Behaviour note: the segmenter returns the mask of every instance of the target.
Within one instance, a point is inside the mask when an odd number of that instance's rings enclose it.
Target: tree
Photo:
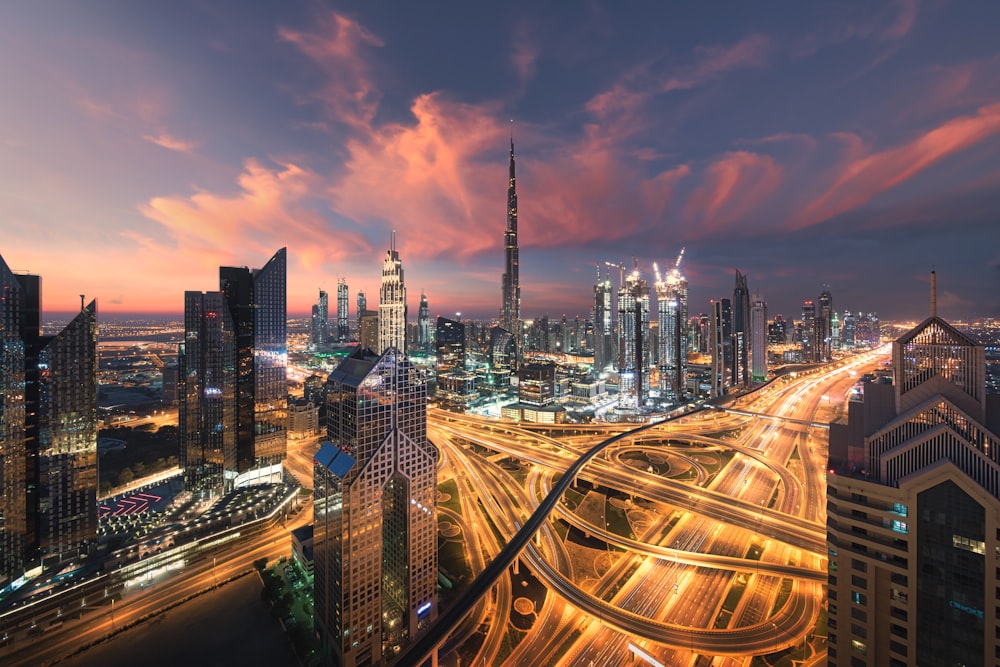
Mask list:
[[[128,484],[135,479],[135,474],[130,467],[126,466],[118,475],[118,485],[121,486]]]

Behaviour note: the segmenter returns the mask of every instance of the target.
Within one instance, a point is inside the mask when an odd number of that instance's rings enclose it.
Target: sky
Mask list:
[[[653,283],[654,266],[671,267],[683,247],[691,314],[707,311],[709,299],[731,295],[736,268],[776,314],[799,318],[802,303],[829,285],[837,311],[877,311],[883,319],[919,319],[929,312],[929,272],[937,270],[939,314],[952,319],[1000,315],[1000,4],[994,1],[803,2],[429,2],[111,2],[41,3],[22,1],[0,3],[0,253],[11,268],[42,275],[45,312],[74,310],[82,293],[98,299],[99,313],[181,313],[184,290],[216,291],[220,265],[261,267],[278,248],[288,246],[288,314],[307,314],[320,287],[335,295],[338,277],[350,285],[352,318],[358,290],[376,304],[381,267],[393,229],[404,268],[411,318],[426,291],[432,315],[494,317],[499,311],[510,136],[517,152],[522,317],[589,317],[598,265],[608,262],[634,266]]]

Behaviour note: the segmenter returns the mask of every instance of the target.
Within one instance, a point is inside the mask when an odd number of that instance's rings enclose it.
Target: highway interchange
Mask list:
[[[579,469],[572,492],[560,493],[519,551],[518,567],[527,568],[548,590],[529,630],[513,632],[507,620],[519,597],[510,577],[500,575],[440,646],[442,664],[456,664],[454,648],[461,647],[462,664],[634,665],[630,642],[666,665],[748,665],[751,658],[802,644],[813,630],[822,608],[826,575],[825,519],[826,429],[816,426],[839,415],[850,387],[883,358],[870,353],[802,375],[784,377],[730,404],[731,411],[711,409],[623,436],[638,424],[531,425],[428,409],[428,436],[440,451],[439,483],[454,480],[459,492],[451,508],[439,504],[439,520],[460,536],[472,575],[486,571],[545,502],[566,471],[597,444],[622,435]],[[287,522],[221,545],[199,560],[183,562],[183,577],[168,571],[148,585],[111,593],[114,601],[76,619],[60,604],[39,608],[26,626],[24,613],[4,619],[4,629],[19,639],[2,650],[4,665],[49,664],[77,648],[248,570],[257,558],[277,559],[290,553],[288,530],[311,521],[311,506]],[[305,486],[311,486],[312,456],[319,439],[289,441],[287,467]],[[620,508],[629,519],[626,531],[591,510],[606,503]],[[29,624],[47,628],[43,637],[29,637]],[[570,528],[585,541],[567,539]]]

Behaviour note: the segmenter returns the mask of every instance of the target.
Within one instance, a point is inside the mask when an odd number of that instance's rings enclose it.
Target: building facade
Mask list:
[[[732,305],[730,300],[724,298],[711,303],[711,313],[709,317],[709,350],[711,357],[711,365],[710,392],[712,396],[722,396],[726,394],[730,386],[734,363],[732,325]]]
[[[426,387],[423,374],[399,353],[390,348],[379,356],[361,347],[344,359],[329,378],[327,437],[314,461],[314,512],[315,626],[333,663],[346,667],[380,664],[438,616],[436,593],[438,572],[436,508],[436,451],[426,438]]]
[[[619,373],[619,408],[625,410],[637,409],[645,404],[649,391],[650,351],[649,302],[649,290],[647,280],[641,279],[637,266],[626,278],[618,293],[618,306],[620,330],[619,357],[618,367]]]
[[[522,343],[520,337],[522,328],[521,317],[521,295],[519,281],[518,215],[516,187],[514,145],[511,138],[509,162],[509,183],[507,201],[507,223],[504,235],[505,260],[501,289],[501,305],[498,326],[514,334],[519,350]]]
[[[768,355],[768,325],[767,304],[758,294],[751,303],[751,343],[750,347],[751,379],[753,383],[767,382]]]
[[[403,268],[399,255],[394,246],[395,236],[393,233],[393,247],[387,251],[383,264],[378,312],[378,342],[377,353],[392,348],[405,356],[406,350],[406,319],[407,315],[406,294]]]
[[[746,275],[737,270],[735,274],[735,284],[732,303],[732,346],[734,357],[734,361],[731,372],[731,386],[742,388],[748,388],[751,380],[750,373],[751,317],[750,306],[750,294]]]
[[[687,396],[688,312],[688,283],[676,265],[661,281],[659,274],[656,285],[658,317],[659,349],[658,359],[659,385],[661,396],[672,402],[683,400]]]
[[[80,312],[56,335],[41,335],[41,277],[32,274],[14,274],[0,256],[0,441],[0,589],[38,565],[55,565],[86,553],[96,541],[98,473],[97,438],[97,334],[96,301],[84,305],[82,296]]]
[[[594,313],[594,364],[593,369],[596,375],[603,372],[616,362],[615,343],[615,335],[613,327],[612,288],[609,276],[601,281],[600,268],[598,265],[598,280],[594,287],[595,298]]]
[[[893,385],[865,383],[860,399],[850,406],[848,424],[831,424],[828,490],[829,602],[829,665],[982,665],[1000,662],[1000,570],[993,561],[1000,557],[1000,440],[995,409],[987,410],[984,349],[935,314],[893,343]]]
[[[422,290],[417,321],[417,345],[419,350],[426,353],[431,350],[431,334],[430,327],[429,306],[426,294]]]
[[[345,278],[338,279],[337,290],[337,342],[343,343],[348,341],[350,336],[349,325],[349,290]]]
[[[260,270],[243,267],[220,267],[220,292],[185,293],[185,338],[179,349],[179,403],[180,459],[193,492],[212,494],[243,485],[279,481],[286,450],[288,409],[287,398],[286,250],[282,247]],[[222,466],[222,486],[216,476],[219,462]]]

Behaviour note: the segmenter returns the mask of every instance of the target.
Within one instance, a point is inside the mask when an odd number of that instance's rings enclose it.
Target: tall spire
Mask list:
[[[509,180],[507,214],[507,225],[504,237],[505,253],[505,271],[502,278],[502,302],[500,312],[500,326],[514,335],[519,347],[520,339],[520,302],[519,269],[517,230],[517,204],[514,147],[513,137],[511,133],[509,168]]]
[[[932,270],[931,273],[931,317],[937,317],[937,305],[936,282],[936,271]]]

